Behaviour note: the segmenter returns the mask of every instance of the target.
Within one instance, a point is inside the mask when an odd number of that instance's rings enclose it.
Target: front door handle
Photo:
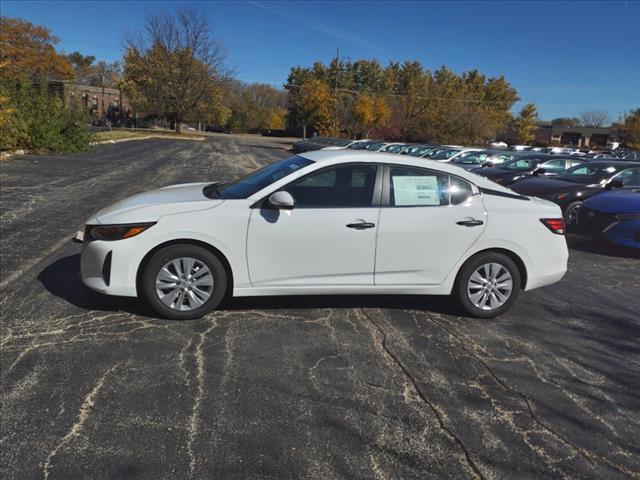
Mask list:
[[[352,228],[358,230],[368,229],[371,228],[375,227],[375,224],[373,223],[363,221],[359,221],[359,222],[347,224],[346,227],[348,228]]]
[[[467,219],[465,220],[456,222],[457,225],[465,226],[466,227],[470,227],[483,225],[484,222],[482,220],[472,219]]]

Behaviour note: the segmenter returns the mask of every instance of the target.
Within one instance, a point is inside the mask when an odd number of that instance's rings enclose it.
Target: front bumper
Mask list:
[[[104,241],[94,240],[83,244],[80,266],[82,280],[85,285],[93,290],[110,295],[136,297],[137,293],[135,282],[135,274],[131,276],[131,255],[124,241]]]

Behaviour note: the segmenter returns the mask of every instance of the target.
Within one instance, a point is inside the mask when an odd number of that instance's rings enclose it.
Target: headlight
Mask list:
[[[133,237],[141,233],[155,224],[155,222],[150,223],[127,224],[115,225],[86,225],[84,240],[86,242],[93,240],[114,241]]]
[[[640,214],[635,214],[631,213],[633,214],[619,214],[615,215],[615,218],[620,221],[640,221]]]

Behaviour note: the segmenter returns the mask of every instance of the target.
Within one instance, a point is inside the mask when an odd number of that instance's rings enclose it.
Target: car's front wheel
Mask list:
[[[578,212],[583,202],[579,201],[571,203],[564,208],[564,214],[565,222],[568,228],[575,228],[577,223],[577,218]]]
[[[477,255],[468,260],[460,270],[454,290],[454,294],[464,311],[473,317],[487,318],[494,317],[507,311],[515,302],[521,287],[521,276],[518,268],[511,258],[498,252],[485,252]]]
[[[207,249],[196,245],[184,244],[166,246],[154,253],[144,269],[142,279],[142,291],[147,302],[162,317],[181,320],[186,319],[199,318],[217,307],[223,299],[227,288],[227,276],[224,266],[218,257]]]

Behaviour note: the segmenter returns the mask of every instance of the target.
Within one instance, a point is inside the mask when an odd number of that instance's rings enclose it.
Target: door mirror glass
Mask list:
[[[278,209],[293,209],[295,202],[294,198],[289,192],[283,191],[277,191],[269,196],[268,200],[268,204],[272,207]]]
[[[495,163],[491,161],[486,161],[482,166],[482,167],[491,168],[495,167],[496,164]]]
[[[612,180],[606,184],[606,189],[611,190],[609,189],[622,188],[625,186],[621,180],[617,179],[614,179]]]
[[[536,176],[540,176],[545,174],[546,172],[547,171],[543,168],[537,168],[537,169],[533,171],[533,175]]]

